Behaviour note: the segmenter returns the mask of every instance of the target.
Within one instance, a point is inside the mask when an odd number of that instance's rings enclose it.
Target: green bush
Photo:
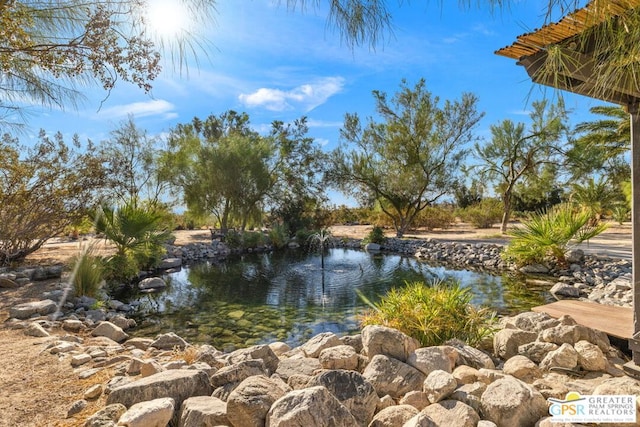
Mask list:
[[[119,254],[115,254],[104,261],[104,267],[105,277],[110,284],[116,284],[116,282],[129,282],[139,274],[141,268],[135,257],[134,253],[129,251]]]
[[[296,231],[296,233],[295,238],[297,243],[303,247],[308,247],[311,243],[311,236],[312,236],[318,232],[312,230],[306,229],[300,229]]]
[[[289,231],[286,225],[278,223],[273,225],[269,231],[268,236],[270,242],[272,246],[276,249],[281,249],[287,246],[289,242]]]
[[[428,230],[432,230],[436,228],[447,229],[454,223],[455,217],[451,211],[451,210],[442,207],[436,206],[434,207],[427,207],[420,212],[414,221],[414,226],[426,228]]]
[[[75,296],[79,297],[81,296],[96,297],[103,283],[105,270],[101,258],[92,254],[90,248],[83,251],[72,259],[72,264],[71,283],[75,292]]]
[[[565,203],[555,206],[545,212],[533,214],[529,220],[523,221],[523,227],[512,230],[508,233],[513,237],[503,254],[504,259],[520,266],[544,262],[549,260],[561,266],[566,265],[566,253],[573,246],[596,236],[606,229],[606,224],[590,225],[591,215],[590,211],[577,210],[570,204]]]
[[[247,231],[240,232],[233,230],[229,230],[225,236],[224,241],[227,246],[232,249],[242,249],[255,248],[264,244],[265,240],[265,236],[261,232],[257,232]]]
[[[242,249],[255,248],[263,245],[265,241],[265,237],[262,232],[256,231],[245,231],[241,233],[242,239]]]
[[[473,346],[478,344],[494,332],[495,313],[491,312],[486,308],[477,308],[469,304],[473,296],[469,288],[461,288],[459,283],[455,281],[436,280],[428,285],[422,282],[405,283],[404,287],[391,289],[377,304],[373,304],[361,294],[360,295],[371,308],[361,318],[362,325],[381,325],[397,329],[418,340],[423,347],[441,345],[451,339],[457,338]]]
[[[384,234],[384,230],[378,226],[374,226],[372,230],[368,234],[362,241],[362,244],[374,243],[382,245],[386,242],[386,238]]]
[[[483,229],[487,228],[491,228],[493,224],[501,221],[503,210],[502,204],[498,200],[492,199],[484,199],[481,203],[461,210],[460,215],[463,221],[471,223],[474,227]]]

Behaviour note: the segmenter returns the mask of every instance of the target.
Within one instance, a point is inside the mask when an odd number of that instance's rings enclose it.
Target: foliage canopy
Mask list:
[[[364,127],[358,114],[347,114],[341,132],[342,145],[332,153],[332,164],[328,176],[330,181],[347,193],[358,197],[361,201],[376,200],[385,214],[391,218],[399,238],[409,228],[418,213],[444,195],[453,192],[457,184],[458,171],[466,153],[464,146],[474,139],[473,130],[483,115],[476,110],[477,98],[471,94],[463,94],[460,100],[446,101],[440,106],[440,99],[427,91],[425,82],[422,78],[412,89],[404,79],[399,92],[389,101],[385,92],[373,91],[377,111],[382,120],[377,123],[372,117]]]

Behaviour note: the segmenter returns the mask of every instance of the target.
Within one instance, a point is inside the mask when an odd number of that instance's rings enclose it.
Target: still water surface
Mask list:
[[[374,303],[391,288],[415,280],[428,281],[433,278],[453,277],[472,289],[474,304],[492,307],[499,313],[504,314],[525,310],[549,300],[547,289],[525,284],[521,279],[429,265],[414,258],[391,254],[375,254],[350,249],[333,248],[325,250],[323,270],[320,254],[306,252],[301,250],[249,255],[215,264],[204,263],[193,265],[166,276],[168,287],[160,293],[136,295],[133,299],[140,302],[138,334],[149,336],[159,333],[172,331],[193,343],[208,343],[219,349],[226,350],[278,340],[294,346],[321,332],[347,333],[358,330],[358,315],[366,309],[366,305],[356,293],[356,288]]]

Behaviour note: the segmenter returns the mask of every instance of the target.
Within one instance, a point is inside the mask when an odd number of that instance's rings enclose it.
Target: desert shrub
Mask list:
[[[573,246],[596,236],[606,229],[606,224],[591,225],[591,212],[574,208],[571,204],[564,203],[556,206],[544,212],[534,214],[527,220],[523,222],[523,226],[508,232],[513,237],[503,253],[505,259],[518,265],[524,265],[544,262],[549,259],[559,265],[566,265],[565,254]]]
[[[76,296],[81,296],[96,297],[103,283],[105,272],[103,262],[101,257],[95,256],[90,248],[82,250],[79,254],[72,258],[72,271],[70,279],[72,285]]]
[[[432,230],[436,228],[447,229],[454,223],[455,217],[452,211],[443,207],[437,206],[433,207],[427,207],[420,212],[413,223],[415,227],[422,227],[428,230]]]
[[[498,200],[492,199],[484,199],[481,203],[461,210],[460,213],[460,217],[466,222],[471,223],[474,227],[483,229],[484,228],[491,228],[493,224],[500,222],[502,215],[502,205]]]
[[[377,304],[372,303],[361,294],[360,295],[371,308],[361,318],[362,325],[381,325],[397,329],[418,340],[423,347],[441,345],[451,339],[457,338],[471,345],[476,345],[493,333],[495,314],[485,308],[477,308],[470,304],[473,296],[469,288],[461,288],[458,282],[450,280],[436,280],[431,283],[415,282],[405,283],[404,287],[392,288]]]
[[[362,241],[362,244],[373,243],[382,245],[386,242],[386,238],[384,234],[384,230],[378,226],[374,226],[372,229]]]
[[[289,231],[285,224],[280,223],[276,223],[270,228],[268,235],[269,240],[272,246],[276,249],[280,249],[286,247],[289,242]]]

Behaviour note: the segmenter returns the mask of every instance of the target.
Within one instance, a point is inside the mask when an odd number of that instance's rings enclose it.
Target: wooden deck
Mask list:
[[[570,315],[577,323],[591,328],[605,332],[609,335],[627,340],[633,336],[633,309],[628,307],[621,307],[601,304],[587,301],[569,300],[561,300],[552,303],[531,308],[535,312],[544,312],[553,317],[558,318],[566,314]]]

